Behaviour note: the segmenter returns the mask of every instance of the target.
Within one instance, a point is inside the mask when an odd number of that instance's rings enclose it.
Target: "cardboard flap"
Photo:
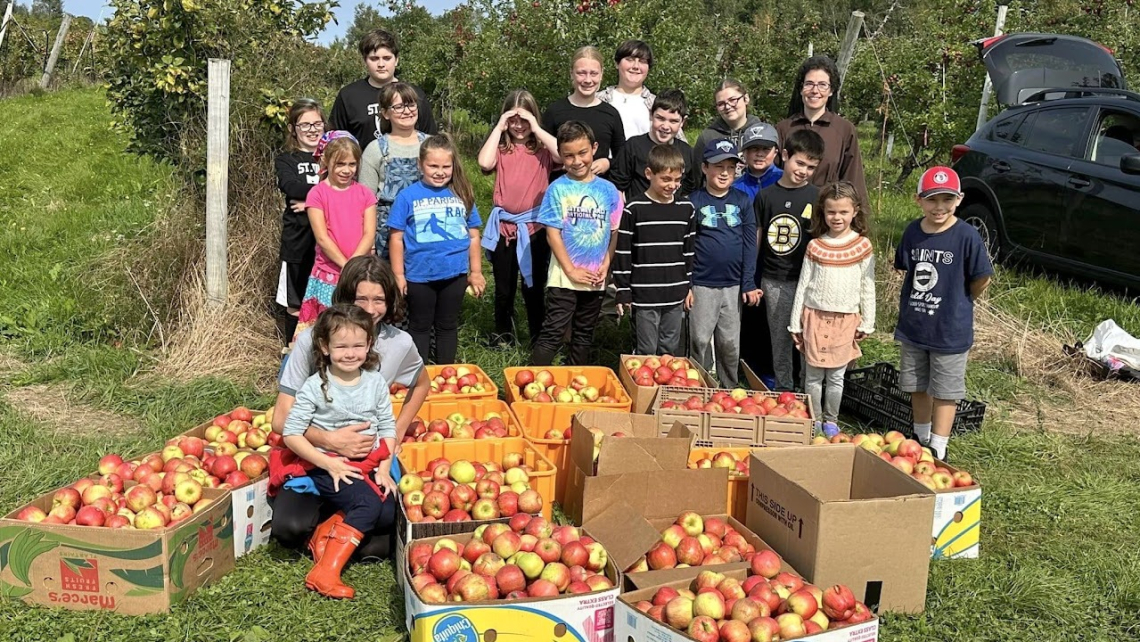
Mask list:
[[[822,502],[849,500],[852,496],[852,481],[855,475],[854,459],[861,448],[847,444],[838,444],[825,447],[813,446],[792,446],[770,449],[753,449],[753,464],[759,461],[776,473],[799,486],[805,493]],[[871,453],[864,451],[867,456]]]
[[[571,442],[571,459],[578,469],[589,475],[595,470],[593,457],[594,447],[592,428],[599,430],[605,435],[599,453],[595,475],[606,475],[686,469],[689,449],[692,438],[691,432],[685,427],[665,438],[659,437],[656,418],[650,416],[600,411],[580,411],[574,415]],[[626,433],[624,437],[608,437],[618,432]]]
[[[745,379],[752,390],[769,392],[770,390],[763,382],[760,378],[750,367],[747,363],[742,360],[740,364],[744,372]]]
[[[660,539],[660,534],[626,502],[618,500],[610,503],[593,518],[583,523],[583,529],[604,545],[610,557],[621,571],[630,567]]]

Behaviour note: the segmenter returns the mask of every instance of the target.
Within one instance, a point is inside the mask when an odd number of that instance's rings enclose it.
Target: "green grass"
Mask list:
[[[169,169],[122,154],[123,138],[106,131],[107,114],[99,94],[87,90],[5,101],[0,145],[27,151],[0,159],[0,251],[19,257],[0,279],[0,350],[20,357],[24,364],[2,379],[4,387],[46,383],[65,387],[81,400],[141,422],[143,433],[117,436],[40,422],[0,400],[0,506],[10,508],[90,471],[102,452],[137,452],[237,404],[260,405],[270,401],[263,392],[217,378],[175,384],[144,375],[154,355],[144,346],[115,347],[132,333],[115,310],[135,310],[131,292],[106,275],[100,288],[89,288],[91,273],[130,238],[147,234],[147,225],[174,194]],[[1017,377],[1008,363],[974,360],[967,375],[971,395],[991,403],[985,431],[954,439],[954,463],[974,473],[984,484],[981,559],[932,563],[926,611],[922,616],[885,616],[880,634],[883,641],[976,640],[1132,640],[1140,637],[1140,523],[1135,517],[1140,445],[1134,438],[1082,438],[1015,429],[1003,420],[1005,403],[1022,397],[1056,394]],[[41,609],[0,598],[0,630],[5,640],[68,641],[233,640],[385,640],[398,638],[403,630],[402,596],[395,587],[391,563],[351,566],[345,578],[358,589],[360,598],[352,603],[319,599],[301,585],[311,563],[273,544],[240,560],[235,570],[163,616],[141,617]],[[1117,296],[1062,287],[1043,277],[1001,269],[991,295],[1000,306],[1034,324],[1046,319],[1080,336],[1109,315],[1136,332],[1140,318],[1131,303]],[[466,300],[458,359],[479,364],[501,382],[502,368],[527,362],[526,349],[489,349],[484,344],[493,323],[490,291],[482,301]],[[876,222],[876,243],[883,256],[916,210],[907,196],[889,192]],[[597,334],[598,363],[615,366],[617,353],[631,345],[628,322],[618,326],[606,320]],[[897,360],[897,350],[889,340],[894,302],[882,300],[879,336],[867,342],[865,361]],[[22,142],[39,120],[69,125],[43,135],[53,143],[40,148]],[[890,541],[851,554],[892,565]],[[472,172],[482,210],[490,203],[490,180]]]

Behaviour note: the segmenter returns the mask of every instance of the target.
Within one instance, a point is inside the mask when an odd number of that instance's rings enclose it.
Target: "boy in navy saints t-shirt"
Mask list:
[[[933,167],[925,172],[920,180],[916,200],[924,216],[908,225],[896,250],[895,268],[906,272],[900,298],[899,317],[894,338],[901,342],[900,389],[911,393],[915,436],[924,445],[928,445],[936,458],[945,461],[949,436],[955,416],[957,401],[964,398],[967,355],[973,343],[974,302],[988,286],[993,269],[983,241],[975,229],[954,215],[962,199],[960,180],[954,170],[947,167]]]

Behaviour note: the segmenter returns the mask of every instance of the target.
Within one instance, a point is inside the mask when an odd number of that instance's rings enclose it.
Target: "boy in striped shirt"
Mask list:
[[[676,146],[658,144],[649,151],[645,172],[650,188],[642,195],[634,196],[627,204],[622,217],[614,260],[613,277],[616,287],[617,312],[620,317],[627,310],[632,311],[636,338],[636,353],[644,355],[678,354],[682,347],[683,304],[689,293],[693,259],[693,244],[696,231],[696,219],[693,205],[687,200],[674,200],[685,172],[686,158]]]

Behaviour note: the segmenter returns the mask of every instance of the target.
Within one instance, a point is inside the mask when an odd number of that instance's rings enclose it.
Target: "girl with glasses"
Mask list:
[[[744,134],[749,128],[762,122],[759,118],[748,113],[750,100],[747,90],[738,80],[726,78],[718,86],[714,93],[714,106],[717,116],[709,126],[700,133],[694,147],[701,154],[711,141],[728,138],[738,150],[742,147]],[[744,169],[740,163],[737,167],[737,177]]]
[[[319,163],[314,154],[325,128],[323,111],[317,101],[308,98],[295,101],[289,110],[286,127],[285,150],[275,158],[275,169],[278,188],[285,198],[279,256],[281,266],[275,302],[280,306],[278,317],[278,329],[287,347],[295,333],[299,313],[309,276],[314,264],[316,241],[307,215],[305,203],[309,190],[320,182]]]
[[[375,243],[375,249],[378,256],[388,259],[388,220],[391,207],[400,191],[418,181],[422,177],[418,164],[420,146],[428,135],[416,129],[419,112],[416,89],[407,83],[393,82],[381,89],[379,99],[381,126],[382,134],[365,148],[361,161],[359,181],[376,195],[378,201]]]

